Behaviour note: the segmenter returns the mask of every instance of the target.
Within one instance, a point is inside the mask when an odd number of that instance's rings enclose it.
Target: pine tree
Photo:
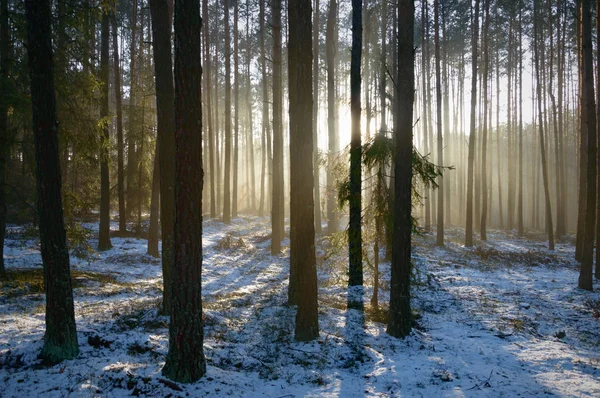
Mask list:
[[[174,257],[172,280],[172,286],[178,286],[172,292],[169,332],[169,349],[165,364],[162,370],[163,375],[175,381],[189,383],[199,379],[207,372],[203,349],[202,290],[201,285],[202,257],[202,192],[203,186],[202,149],[201,61],[200,44],[200,34],[202,26],[199,0],[176,0],[174,16],[175,80],[175,192]]]
[[[295,339],[301,341],[309,341],[318,337],[317,286],[314,220],[313,174],[312,165],[313,146],[312,141],[312,37],[311,0],[299,0],[294,2],[288,2],[289,31],[288,36],[289,114],[290,132],[290,212],[290,268],[289,303],[298,305],[295,330]]]
[[[54,83],[54,70],[51,37],[51,8],[49,0],[27,0],[25,4],[26,10],[28,44],[27,48],[29,64],[36,166],[39,224],[42,260],[44,267],[44,288],[46,295],[46,329],[41,358],[49,363],[57,363],[65,359],[73,359],[79,352],[74,314],[74,306],[70,274],[69,253],[67,248],[62,206],[61,179],[58,144],[58,127]],[[106,15],[103,30],[108,29],[108,20]]]

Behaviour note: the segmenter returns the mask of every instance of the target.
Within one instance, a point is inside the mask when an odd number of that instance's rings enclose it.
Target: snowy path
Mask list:
[[[294,309],[286,306],[289,251],[279,256],[269,255],[269,225],[266,219],[243,218],[226,227],[216,221],[205,222],[204,241],[203,294],[206,317],[205,340],[208,374],[203,380],[176,391],[160,382],[160,372],[167,350],[167,318],[157,315],[161,292],[161,263],[145,254],[145,241],[132,238],[113,238],[114,248],[90,262],[73,260],[73,269],[78,272],[75,294],[77,322],[81,354],[75,359],[50,368],[38,366],[36,357],[44,331],[43,298],[42,294],[2,284],[0,295],[0,397],[51,396],[206,396],[279,397],[330,396],[349,397],[380,396],[432,397],[443,396],[600,396],[600,321],[593,309],[600,310],[600,295],[576,289],[577,271],[570,245],[559,245],[554,254],[543,248],[543,242],[523,241],[501,233],[490,233],[490,241],[502,241],[467,249],[459,245],[460,231],[449,230],[449,244],[443,249],[435,248],[433,236],[416,237],[414,258],[419,283],[415,284],[413,304],[417,316],[415,332],[406,340],[396,340],[385,334],[385,324],[374,321],[372,313],[363,314],[345,309],[346,287],[333,284],[345,272],[329,263],[319,265],[320,339],[313,343],[293,342]],[[41,260],[33,240],[22,240],[17,229],[8,238],[6,256],[8,268],[39,268]],[[389,296],[389,264],[382,264],[380,304],[386,304]],[[367,302],[372,288],[366,287]]]

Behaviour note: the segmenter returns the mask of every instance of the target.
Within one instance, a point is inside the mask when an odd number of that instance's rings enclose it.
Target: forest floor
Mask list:
[[[268,219],[240,218],[227,227],[216,221],[204,222],[203,298],[205,315],[205,351],[208,372],[202,380],[189,385],[170,383],[160,376],[168,344],[168,318],[158,315],[161,298],[161,262],[146,254],[146,241],[132,237],[112,237],[113,248],[83,261],[72,256],[74,295],[80,353],[77,358],[51,367],[42,366],[37,358],[44,334],[44,302],[39,242],[27,228],[9,225],[5,251],[9,280],[0,281],[0,397],[132,396],[215,396],[272,397],[334,396],[342,397],[541,396],[600,396],[600,294],[577,289],[578,270],[572,241],[560,243],[552,253],[541,238],[532,235],[524,239],[498,231],[490,231],[488,243],[478,242],[473,249],[462,246],[463,230],[449,229],[445,248],[436,248],[434,235],[415,236],[413,258],[416,269],[412,293],[415,323],[413,333],[403,341],[386,335],[385,310],[389,297],[389,263],[381,264],[380,312],[367,306],[365,313],[346,309],[345,254],[318,248],[320,339],[306,344],[293,341],[295,308],[286,306],[289,248],[279,256],[269,255],[270,236]],[[366,271],[365,304],[370,301],[372,272]],[[316,247],[327,247],[321,239]]]

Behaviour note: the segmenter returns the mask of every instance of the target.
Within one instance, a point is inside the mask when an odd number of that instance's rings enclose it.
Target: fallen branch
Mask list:
[[[177,391],[183,391],[183,389],[177,384],[168,380],[162,378],[158,378],[158,381],[170,388]]]

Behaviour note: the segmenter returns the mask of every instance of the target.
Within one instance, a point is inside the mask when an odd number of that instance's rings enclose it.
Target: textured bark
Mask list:
[[[315,213],[315,233],[321,234],[321,203],[320,180],[320,171],[318,141],[319,125],[318,121],[319,99],[319,81],[320,73],[319,62],[320,48],[319,44],[320,14],[320,0],[314,0],[313,15],[313,103],[313,165],[314,183],[315,187],[314,191]]]
[[[327,233],[331,235],[339,230],[339,214],[337,208],[335,188],[335,179],[331,171],[339,151],[339,144],[337,126],[337,110],[335,80],[335,62],[337,47],[336,33],[337,19],[337,4],[336,0],[330,0],[329,5],[326,36],[327,83],[328,113],[328,162],[329,166],[327,169]]]
[[[597,172],[600,170],[600,158],[596,158],[596,171],[597,175],[596,180],[596,217],[599,217],[600,213],[600,194],[600,173]],[[596,114],[595,132],[596,140],[600,131],[600,87],[598,87],[596,93],[596,102],[595,104],[597,113]],[[600,280],[600,251],[597,246],[595,253],[596,266],[595,269],[595,278]],[[600,11],[599,13],[600,0],[596,0],[596,33],[599,32],[600,24]],[[597,218],[596,223],[596,239],[598,242],[598,237],[600,233],[600,225]],[[597,68],[600,64],[597,57],[597,67],[596,71],[597,75],[597,79],[600,79],[600,69]],[[600,43],[600,35],[597,33],[596,38],[597,50]],[[587,84],[593,87],[593,77],[587,81]],[[598,149],[598,144],[596,141],[596,146]],[[596,81],[600,84],[600,80]],[[590,88],[586,85],[586,89]]]
[[[314,220],[312,153],[313,154],[312,131],[312,42],[311,0],[299,0],[294,2],[288,2],[289,31],[288,36],[289,114],[290,130],[290,171],[291,175],[290,218],[290,303],[298,305],[296,317],[295,338],[300,341],[314,340],[318,337],[317,286]],[[295,294],[297,301],[292,301]],[[294,295],[293,285],[296,290]]]
[[[5,272],[5,267],[3,255],[5,236],[7,210],[5,193],[6,171],[7,158],[10,144],[8,134],[8,99],[4,95],[0,100],[0,276]],[[8,19],[8,0],[0,0],[0,92],[5,92],[6,83],[8,78],[9,56],[9,38],[8,34],[9,30]]]
[[[251,44],[249,27],[250,21],[250,13],[247,13],[246,24],[246,37],[248,45],[247,49],[246,70],[246,78],[247,82],[246,99],[248,111],[248,128],[247,143],[249,159],[249,172],[250,174],[249,185],[250,208],[252,212],[256,211],[256,184],[255,161],[254,141],[253,114],[252,89],[252,84],[250,75],[251,59]],[[249,0],[246,0],[246,6],[248,10]]]
[[[238,50],[239,42],[238,24],[239,4],[239,0],[236,0],[234,6],[234,48],[233,52],[234,56],[234,106],[235,110],[234,117],[234,130],[233,153],[233,161],[232,196],[232,200],[231,213],[233,218],[236,218],[238,214],[238,180],[239,146],[239,54]]]
[[[208,0],[203,0],[202,11],[204,26],[203,35],[204,41],[203,45],[204,55],[204,66],[205,72],[203,81],[204,81],[206,93],[205,92],[207,115],[206,119],[208,123],[208,143],[209,163],[208,170],[210,178],[210,218],[216,218],[215,178],[215,153],[216,149],[215,144],[212,110],[211,78],[210,33],[208,15]]]
[[[110,143],[109,134],[108,122],[106,119],[101,130],[101,150],[100,157],[101,187],[99,237],[98,250],[106,250],[112,247],[110,240],[110,191],[109,168],[109,147]],[[105,120],[109,114],[109,45],[109,16],[107,12],[102,15],[101,40],[101,54],[100,77],[102,82],[100,118]]]
[[[410,284],[411,272],[411,234],[412,230],[411,215],[413,126],[414,82],[414,1],[408,0],[398,0],[397,45],[397,64],[394,115],[395,154],[394,171],[395,178],[394,191],[393,226],[393,238],[391,272],[390,303],[387,333],[393,336],[401,338],[407,336],[411,330]]]
[[[260,52],[260,60],[262,91],[262,120],[261,143],[262,154],[261,163],[260,199],[259,204],[259,216],[263,217],[265,210],[265,203],[267,194],[265,192],[265,188],[267,176],[267,164],[270,153],[267,149],[267,131],[269,127],[269,116],[267,80],[266,58],[265,43],[266,30],[265,27],[265,0],[259,0],[259,10],[260,32],[259,38]]]
[[[284,236],[284,179],[283,156],[284,147],[283,142],[282,102],[283,98],[282,96],[281,35],[281,0],[272,0],[272,20],[273,42],[273,182],[272,189],[272,215],[271,219],[272,227],[272,235],[271,252],[274,254],[281,252],[281,241]]]
[[[429,91],[429,47],[428,43],[429,39],[428,32],[428,1],[424,0],[421,7],[422,28],[421,32],[422,46],[421,58],[422,64],[422,92],[423,99],[422,103],[423,107],[423,116],[422,120],[423,132],[423,150],[425,155],[429,155],[430,152],[428,140],[429,134]],[[430,191],[429,187],[423,187],[423,200],[425,216],[424,225],[425,230],[429,231],[431,220],[430,199],[429,197]]]
[[[173,289],[169,335],[169,349],[165,364],[162,370],[163,375],[177,382],[190,383],[200,379],[206,372],[206,364],[203,349],[202,293],[201,282],[202,260],[202,225],[201,202],[203,185],[202,150],[201,60],[200,47],[201,24],[199,0],[177,0],[175,4],[174,26],[175,30],[175,155],[175,203],[173,284],[178,289]]]
[[[519,124],[518,165],[519,169],[518,180],[517,213],[517,228],[519,236],[523,236],[524,232],[523,211],[523,135],[522,99],[522,73],[523,69],[522,34],[522,11],[523,7],[521,5],[519,16],[520,20],[519,37],[519,101],[518,99],[519,107]]]
[[[225,92],[224,117],[225,133],[224,170],[224,185],[223,208],[223,223],[231,223],[231,154],[232,148],[231,115],[231,45],[229,15],[229,0],[224,0],[224,23],[225,35],[224,39],[225,47],[224,53],[225,59]]]
[[[554,236],[550,198],[546,148],[544,132],[544,123],[542,119],[542,82],[540,74],[540,59],[538,45],[538,38],[534,36],[534,52],[535,66],[538,110],[540,118],[540,122],[538,127],[539,133],[541,156],[542,177],[544,186],[545,212],[546,216],[546,226],[549,242],[549,249],[554,250]],[[591,89],[593,116],[594,143],[595,141],[595,108],[593,94],[593,83]],[[539,14],[537,19],[534,16],[534,35],[539,35]],[[538,0],[534,0],[534,14],[537,7]],[[595,221],[595,211],[594,209],[593,214],[593,218]],[[595,159],[595,143],[594,146],[594,155],[593,159]],[[593,206],[595,207],[595,192],[594,193],[594,202]],[[595,167],[593,179],[595,181]],[[539,40],[541,40],[543,35],[540,35]],[[593,80],[593,72],[590,72]],[[590,38],[590,49],[591,47],[591,36]],[[590,210],[588,207],[588,217]],[[588,122],[592,121],[588,118]],[[595,184],[593,191],[595,190]]]
[[[349,226],[348,233],[349,257],[349,286],[361,286],[363,282],[362,255],[362,233],[361,222],[362,200],[361,143],[361,128],[360,124],[361,110],[361,65],[362,43],[362,0],[352,0],[352,37],[350,83],[351,99],[351,133],[350,156]]]
[[[112,24],[113,58],[113,66],[115,93],[117,138],[117,169],[118,181],[117,188],[118,192],[119,224],[119,231],[122,232],[126,231],[126,221],[124,171],[124,150],[123,127],[122,104],[121,75],[121,71],[119,58],[118,37],[116,14],[112,13]]]
[[[478,52],[479,18],[479,10],[480,0],[475,0],[474,19],[472,31],[472,65],[471,88],[471,104],[470,127],[469,141],[468,158],[467,183],[466,216],[466,229],[465,246],[469,247],[473,245],[473,185],[474,169],[476,122],[475,113],[476,109],[477,89],[477,64]]]
[[[153,41],[157,111],[157,131],[160,177],[160,210],[162,249],[163,297],[163,314],[170,314],[171,292],[171,277],[174,258],[173,246],[174,208],[175,146],[175,132],[174,95],[171,44],[171,22],[167,0],[150,0],[150,8],[152,19]]]
[[[481,238],[483,241],[487,240],[487,233],[488,203],[487,168],[487,152],[488,120],[488,84],[489,62],[489,31],[490,17],[489,12],[490,4],[490,0],[485,0],[485,17],[484,28],[483,51],[483,67],[482,88],[484,105],[483,110],[484,114],[483,119],[482,140],[481,147],[481,208],[480,228]]]
[[[582,127],[585,126],[587,142],[586,193],[585,202],[585,237],[583,242],[582,261],[578,284],[580,288],[591,291],[593,290],[593,271],[596,212],[596,180],[597,174],[596,157],[597,149],[596,126],[596,110],[593,79],[594,81],[593,59],[590,0],[581,0],[581,7],[581,74],[583,85],[581,95]]]
[[[136,132],[139,122],[136,117],[137,99],[137,77],[138,73],[137,66],[137,56],[138,42],[137,38],[138,26],[138,0],[133,0],[132,5],[131,27],[130,60],[130,82],[129,103],[128,122],[127,145],[127,173],[126,180],[127,184],[126,201],[126,216],[130,216],[134,207],[134,195],[140,183],[139,180],[136,185],[135,179],[137,160],[136,142],[137,142]]]
[[[442,133],[443,129],[442,114],[442,93],[441,70],[440,37],[440,0],[434,0],[434,27],[435,35],[434,39],[435,53],[436,102],[437,138],[437,164],[443,166],[443,137]],[[444,179],[440,175],[437,180],[438,185],[437,218],[436,245],[440,246],[444,246]]]
[[[158,247],[159,212],[160,192],[160,178],[159,163],[160,159],[159,152],[159,142],[157,139],[155,148],[153,170],[150,213],[150,219],[148,233],[148,254],[154,257],[158,258],[160,254]]]
[[[36,164],[37,196],[41,250],[44,269],[44,288],[46,295],[46,329],[40,358],[49,363],[55,363],[76,357],[79,352],[74,314],[74,307],[70,273],[69,254],[67,248],[62,206],[61,183],[58,143],[58,127],[53,73],[54,69],[51,39],[51,9],[49,0],[28,0],[25,2],[27,23],[28,51]]]

